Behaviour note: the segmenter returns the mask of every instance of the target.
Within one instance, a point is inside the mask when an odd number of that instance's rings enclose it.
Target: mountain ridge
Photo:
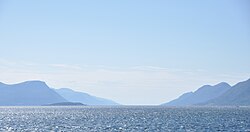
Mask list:
[[[213,86],[209,85],[205,85],[199,88],[194,92],[188,92],[183,94],[177,98],[173,100],[163,104],[161,105],[165,106],[194,106],[192,105],[199,106],[250,106],[250,79],[248,79],[248,80],[240,82],[232,86],[231,86],[225,82],[222,82],[217,84]]]
[[[58,91],[49,87],[46,83],[47,82],[36,80],[30,80],[32,81],[27,81],[19,83],[13,84],[7,84],[0,82],[0,106],[37,106],[46,105],[64,102],[77,102],[89,105],[115,105],[119,104],[115,102],[110,100],[98,97],[93,96],[89,94],[82,92],[78,92],[74,91],[68,88],[66,89],[74,94],[70,99],[66,95],[67,99],[62,96]],[[74,101],[75,96],[82,100],[80,100]],[[90,100],[92,100],[92,102],[86,102]]]
[[[45,82],[39,81],[35,80],[37,81],[26,81],[21,83],[13,84],[8,84],[0,83],[3,85],[0,85],[0,105],[6,106],[4,105],[11,106],[37,106],[41,105],[54,103],[59,102],[64,102],[68,101],[66,100],[57,93],[48,87],[48,86]]]
[[[82,92],[71,90],[73,89],[65,88],[61,88],[59,89],[54,89],[57,93],[63,97],[71,102],[80,102],[87,105],[119,105],[119,104],[111,100],[98,97],[90,95],[90,94]]]
[[[212,86],[210,85],[204,85],[196,90],[197,91],[192,92],[188,92],[183,94],[176,99],[173,100],[169,102],[163,104],[161,105],[170,106],[187,106],[194,105],[205,102],[212,99],[217,97],[221,95],[229,89],[232,87],[227,83],[223,82],[217,84]]]
[[[204,103],[202,104],[205,105],[250,105],[250,79],[248,79],[248,80],[240,82],[235,85],[230,89],[226,92],[220,96]]]

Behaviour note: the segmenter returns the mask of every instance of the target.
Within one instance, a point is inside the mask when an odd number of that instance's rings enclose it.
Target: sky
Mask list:
[[[189,1],[179,0],[175,1],[161,0],[128,0],[124,1],[110,0],[93,0],[89,1],[81,0],[21,0],[0,0],[0,82],[11,84],[29,80],[43,80],[52,88],[69,88],[79,91],[86,92],[93,95],[110,99],[122,104],[135,105],[151,105],[160,104],[171,100],[186,92],[193,91],[205,84],[215,85],[220,82],[227,82],[232,85],[250,78],[250,2],[246,0],[211,0],[207,1],[193,0]]]

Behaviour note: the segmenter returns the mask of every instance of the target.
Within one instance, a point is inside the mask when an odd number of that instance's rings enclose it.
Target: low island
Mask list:
[[[87,105],[77,102],[59,102],[61,103],[56,103],[45,105],[43,106],[85,106]]]

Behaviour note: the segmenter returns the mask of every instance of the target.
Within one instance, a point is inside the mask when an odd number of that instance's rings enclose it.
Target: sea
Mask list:
[[[31,107],[0,107],[0,131],[25,131],[37,131],[46,132],[50,131],[81,132],[113,132],[111,131],[118,132],[122,131],[133,132],[148,132],[187,131],[195,131],[199,132],[208,131],[245,131],[250,132],[250,107],[174,107],[152,106],[75,106],[43,106]]]

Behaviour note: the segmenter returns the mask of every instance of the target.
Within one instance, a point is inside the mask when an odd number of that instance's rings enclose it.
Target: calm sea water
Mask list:
[[[81,107],[0,107],[0,131],[250,131],[250,107],[240,108],[234,107],[228,108],[216,107],[210,108],[206,107],[192,108],[179,108],[157,107],[124,106],[122,107]]]

